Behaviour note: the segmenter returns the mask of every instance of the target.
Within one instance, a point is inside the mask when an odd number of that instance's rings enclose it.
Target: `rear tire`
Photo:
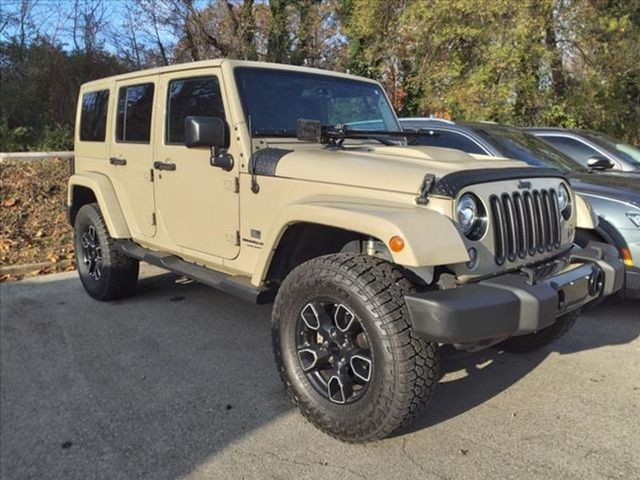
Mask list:
[[[576,321],[578,314],[574,312],[558,317],[555,323],[535,333],[519,336],[512,337],[496,345],[495,348],[511,353],[526,353],[538,350],[553,342],[565,334],[572,328]]]
[[[90,296],[101,301],[113,300],[130,295],[135,291],[139,270],[139,261],[126,256],[117,250],[114,239],[110,237],[105,223],[97,203],[91,203],[81,207],[76,217],[74,225],[75,238],[74,243],[77,267],[82,285]]]
[[[380,259],[361,254],[339,253],[316,258],[302,264],[289,273],[278,292],[272,313],[272,341],[276,363],[287,392],[293,403],[310,422],[329,435],[346,442],[361,443],[383,438],[411,422],[426,405],[438,380],[438,346],[413,336],[403,296],[415,289],[399,267]],[[359,362],[353,363],[347,346],[357,342],[356,352],[361,355]],[[358,370],[364,362],[368,362],[364,374]],[[319,354],[308,354],[310,349]]]

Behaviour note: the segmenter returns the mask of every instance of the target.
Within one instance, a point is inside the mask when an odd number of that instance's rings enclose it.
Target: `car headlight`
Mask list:
[[[457,217],[457,222],[461,230],[466,237],[472,240],[476,240],[482,237],[486,230],[486,213],[482,204],[476,196],[470,193],[466,193],[460,197],[457,203],[456,213]]]
[[[572,209],[571,200],[571,196],[566,186],[563,183],[558,190],[558,206],[563,218],[567,220],[571,217]]]
[[[629,219],[636,227],[640,228],[640,212],[626,212],[626,215]]]

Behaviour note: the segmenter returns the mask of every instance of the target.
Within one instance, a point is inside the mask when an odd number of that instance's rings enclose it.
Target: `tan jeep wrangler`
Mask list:
[[[88,83],[81,88],[75,135],[75,172],[69,180],[68,211],[74,230],[80,280],[89,294],[99,300],[110,300],[134,293],[140,259],[257,303],[275,302],[272,317],[273,348],[284,385],[294,404],[320,429],[342,440],[359,443],[381,438],[409,423],[427,402],[438,379],[438,345],[451,344],[460,349],[473,350],[494,345],[507,351],[524,352],[542,347],[566,331],[583,306],[622,287],[623,265],[609,245],[592,243],[586,250],[573,247],[575,227],[594,228],[588,204],[575,195],[559,171],[529,168],[516,161],[468,155],[454,150],[408,146],[392,108],[380,85],[368,79],[305,68],[224,60],[213,60],[132,73]]]

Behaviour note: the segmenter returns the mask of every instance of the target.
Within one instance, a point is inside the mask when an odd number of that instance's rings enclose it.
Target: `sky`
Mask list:
[[[135,4],[135,0],[28,0],[31,16],[33,20],[33,31],[41,32],[50,39],[63,45],[67,50],[74,48],[72,33],[74,4],[85,5],[99,4],[100,11],[104,13],[104,17],[108,23],[109,27],[100,39],[105,49],[109,51],[116,50],[114,39],[119,29],[126,22],[126,14]],[[17,15],[24,0],[0,0],[0,27],[8,17]],[[14,22],[8,24],[4,29],[0,30],[0,40],[7,40],[18,33],[18,25]],[[170,41],[170,32],[160,32],[166,41]],[[208,2],[205,0],[196,1],[196,5],[200,7]]]

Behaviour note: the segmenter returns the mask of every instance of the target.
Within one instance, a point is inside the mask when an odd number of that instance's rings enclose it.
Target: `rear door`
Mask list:
[[[152,122],[157,86],[157,77],[116,82],[115,124],[112,135],[110,149],[109,168],[122,209],[134,238],[154,237],[156,230],[154,190],[152,174],[153,162],[153,133]]]

